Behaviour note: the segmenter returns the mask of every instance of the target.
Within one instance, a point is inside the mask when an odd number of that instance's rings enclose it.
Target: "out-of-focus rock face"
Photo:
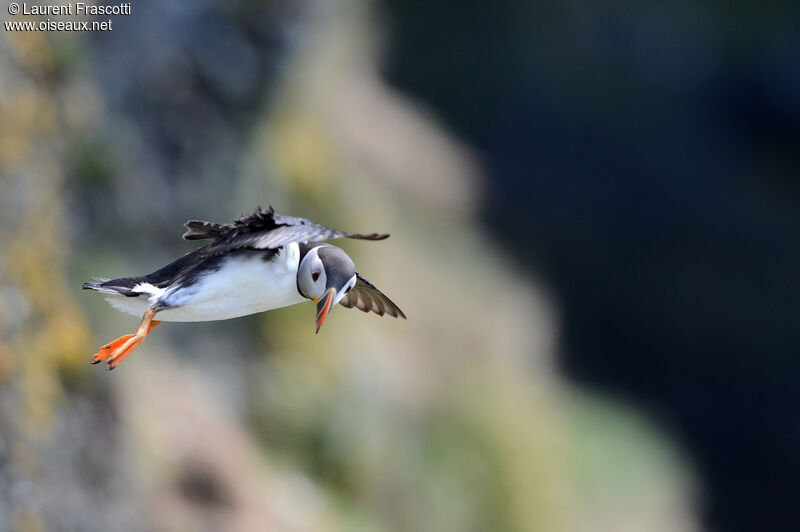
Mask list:
[[[89,337],[85,316],[66,277],[71,243],[67,220],[71,218],[63,201],[69,138],[76,126],[65,109],[70,104],[70,80],[58,79],[61,66],[51,44],[39,33],[4,33],[0,54],[0,224],[0,355],[0,530],[129,530],[124,520],[132,521],[135,507],[121,497],[132,482],[124,463],[117,462],[112,451],[117,447],[116,411],[103,384],[87,380]],[[105,507],[101,515],[92,516],[91,507]]]
[[[376,530],[427,531],[692,530],[690,482],[679,459],[636,416],[564,388],[552,371],[558,315],[531,275],[513,269],[476,225],[476,206],[482,190],[478,157],[440,128],[427,112],[387,88],[378,78],[375,25],[365,2],[340,1],[270,5],[137,2],[137,12],[114,33],[71,42],[77,57],[47,67],[52,42],[17,43],[2,57],[1,118],[35,124],[13,136],[0,130],[4,224],[15,229],[0,235],[2,245],[0,434],[6,459],[0,467],[0,517],[22,529],[124,530]],[[190,248],[179,241],[180,225],[187,217],[225,220],[260,203],[347,230],[392,232],[385,242],[342,242],[363,274],[396,301],[410,317],[406,322],[336,307],[318,336],[313,334],[313,305],[305,304],[246,319],[204,324],[163,324],[113,375],[88,365],[91,348],[136,326],[129,318],[107,310],[96,294],[76,293],[81,281],[93,275],[131,275],[151,271]],[[75,297],[84,302],[97,337],[88,343],[86,321]],[[21,142],[28,134],[42,150],[26,152]]]

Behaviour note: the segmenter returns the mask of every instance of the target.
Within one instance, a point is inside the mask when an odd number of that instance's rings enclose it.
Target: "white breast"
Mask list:
[[[149,301],[145,300],[127,303],[133,298],[114,298],[113,305],[118,307],[136,305],[138,309],[121,309],[141,314],[147,305],[159,300],[173,307],[158,312],[156,319],[163,321],[185,322],[223,320],[261,312],[306,301],[298,292],[296,279],[299,260],[299,246],[295,243],[283,247],[276,256],[269,260],[263,260],[263,252],[233,254],[222,263],[220,269],[202,277],[193,286],[170,288],[159,294],[153,294]]]

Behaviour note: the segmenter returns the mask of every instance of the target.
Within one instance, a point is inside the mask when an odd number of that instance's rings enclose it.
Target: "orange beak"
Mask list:
[[[324,296],[319,300],[317,304],[316,327],[316,333],[318,333],[320,328],[322,325],[332,306],[337,292],[335,288],[331,288],[326,291]]]

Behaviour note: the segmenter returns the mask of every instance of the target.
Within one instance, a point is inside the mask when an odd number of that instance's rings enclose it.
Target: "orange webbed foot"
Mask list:
[[[144,339],[144,336],[132,335],[134,336],[118,347],[114,354],[107,361],[107,362],[110,371],[116,367],[131,353],[139,346]]]
[[[155,313],[149,310],[146,311],[141,323],[134,334],[127,334],[101,347],[97,354],[93,354],[93,363],[96,364],[106,360],[110,370],[114,369],[118,365],[131,353],[137,348],[154,327],[161,323],[152,319]]]
[[[114,356],[115,352],[127,341],[135,336],[134,334],[127,334],[101,347],[97,353],[92,356],[94,365]]]

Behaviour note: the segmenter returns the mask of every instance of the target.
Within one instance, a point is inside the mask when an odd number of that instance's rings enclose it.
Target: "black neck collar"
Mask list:
[[[300,265],[307,254],[310,250],[316,247],[303,242],[298,243],[299,253],[298,265],[298,269],[296,279],[296,285],[298,293],[303,297],[307,299],[312,299],[304,294],[300,288],[299,283],[299,279]]]

